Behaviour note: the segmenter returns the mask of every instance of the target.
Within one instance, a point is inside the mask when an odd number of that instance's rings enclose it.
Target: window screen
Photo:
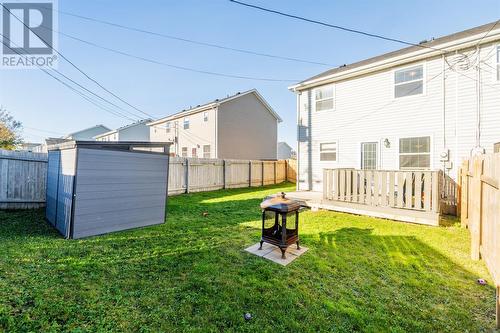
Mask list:
[[[426,169],[430,168],[430,137],[415,137],[411,138],[401,138],[399,143],[400,163],[400,169]]]
[[[370,142],[366,143],[362,143],[362,169],[365,169],[372,170],[377,168],[377,143],[375,142]]]
[[[208,120],[208,112],[204,112],[203,115],[204,122],[207,122]]]
[[[166,133],[170,133],[170,126],[171,126],[170,122],[167,122],[166,125]]]
[[[423,93],[423,81],[424,77],[423,72],[423,65],[416,66],[396,71],[394,74],[394,81],[395,85],[394,90],[394,94],[395,98],[421,94]]]
[[[333,92],[334,87],[332,86],[324,86],[326,87],[317,88],[315,91],[315,101],[316,111],[332,110],[334,107],[334,90]]]
[[[338,143],[335,142],[331,143],[321,143],[320,146],[320,161],[337,161],[337,144]]]
[[[187,118],[184,118],[183,124],[183,128],[185,129],[189,129],[189,124],[190,126],[189,119],[190,118],[185,117]]]

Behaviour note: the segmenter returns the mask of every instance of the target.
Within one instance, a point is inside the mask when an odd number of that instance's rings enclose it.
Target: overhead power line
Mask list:
[[[133,121],[137,121],[134,119],[117,111],[111,110],[105,107],[104,107],[93,99],[83,93],[62,80],[54,75],[44,68],[37,66],[37,68],[57,81],[76,93],[89,102],[96,106],[102,110],[122,118]],[[56,72],[65,78],[69,81],[78,86],[82,86],[72,79],[66,76],[57,70],[52,69],[52,71]],[[0,33],[0,37],[7,39],[9,43],[14,44],[15,47],[20,47],[14,43],[7,37]],[[18,55],[24,56],[16,50],[8,46],[7,46]],[[96,94],[95,95],[105,100],[105,99],[101,97]],[[113,102],[107,102],[112,103]]]
[[[214,48],[236,52],[258,56],[284,60],[294,62],[305,63],[324,66],[335,67],[334,65],[322,62],[291,57],[282,56],[251,50],[232,47],[223,45],[185,38],[154,31],[129,26],[104,20],[69,12],[65,11],[55,10],[59,13],[64,15],[73,17],[114,27],[127,30],[141,33],[167,39],[180,41],[197,45]]]
[[[128,102],[122,98],[105,87],[95,79],[88,74],[80,68],[74,63],[70,60],[64,55],[56,49],[52,47],[53,51],[55,52],[66,61],[73,67],[88,79],[93,82],[97,85],[102,89],[114,97],[130,107],[149,117],[154,118],[153,116],[145,112],[133,105]],[[43,42],[47,45],[50,45],[45,40],[34,31],[22,20],[12,13],[11,13],[9,9],[4,6],[4,4],[0,3],[0,6],[18,21],[27,29],[33,33],[36,36]]]
[[[382,35],[359,30],[342,26],[328,23],[300,16],[287,13],[280,11],[267,8],[243,2],[236,0],[228,0],[234,3],[240,5],[283,16],[303,21],[320,25],[332,28],[362,35],[383,40],[395,42],[406,45],[410,46],[414,46],[441,51],[444,50],[437,48],[428,46],[424,44],[420,44],[407,41]]]
[[[180,70],[210,75],[231,78],[232,78],[261,81],[276,82],[296,82],[299,80],[293,79],[281,79],[258,77],[240,75],[209,71],[197,69],[194,68],[176,65],[148,58],[136,55],[105,46],[62,32],[53,30],[54,31],[63,36],[91,46],[109,51],[124,56],[132,58],[146,62],[164,66]]]

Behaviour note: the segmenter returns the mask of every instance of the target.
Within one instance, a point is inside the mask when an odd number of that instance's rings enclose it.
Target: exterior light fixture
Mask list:
[[[389,142],[388,138],[385,138],[384,142],[384,146],[387,148],[390,148],[390,140]]]

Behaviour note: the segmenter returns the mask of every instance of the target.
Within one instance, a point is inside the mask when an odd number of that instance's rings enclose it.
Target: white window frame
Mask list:
[[[166,122],[165,126],[166,132],[166,133],[170,133],[171,128],[171,124],[170,122]]]
[[[398,158],[397,162],[398,164],[399,170],[432,170],[433,168],[433,136],[431,135],[427,135],[418,134],[414,135],[410,135],[403,137],[399,137],[397,140],[398,144],[397,153]],[[419,138],[423,138],[424,137],[429,137],[429,153],[400,153],[400,145],[401,139]],[[429,167],[427,168],[401,168],[400,161],[399,159],[401,155],[429,155]]]
[[[188,147],[181,147],[181,157],[183,157],[187,158],[188,156]],[[186,153],[184,157],[184,149]]]
[[[375,169],[365,169],[368,170],[378,170],[379,168],[379,153],[380,155],[379,148],[379,142],[375,140],[369,141],[371,140],[367,140],[360,143],[360,169],[363,169],[363,145],[366,144],[375,144],[375,154],[376,152],[375,161]]]
[[[203,118],[204,122],[208,122],[208,118],[209,114],[208,116],[208,111],[205,111],[203,114]]]
[[[336,106],[336,85],[334,84],[330,84],[328,85],[324,85],[316,88],[312,90],[313,98],[314,112],[327,112],[334,111]],[[326,98],[317,100],[316,97],[316,91],[319,90],[324,89],[326,88],[331,88],[332,90],[332,95],[331,99],[333,100],[332,106],[333,105],[331,109],[319,110],[317,110],[317,102],[327,100],[331,98]]]
[[[392,70],[392,88],[391,86],[393,99],[398,100],[409,98],[414,98],[424,96],[426,95],[426,85],[427,87],[426,80],[426,63],[422,62],[423,63],[417,63],[403,67],[396,68]],[[422,69],[423,73],[422,79],[414,80],[396,84],[396,72],[407,70],[411,68],[417,67],[422,65]],[[406,96],[396,97],[396,85],[401,85],[413,82],[419,81],[422,80],[422,92],[421,94],[417,94]]]
[[[184,117],[183,122],[183,129],[186,130],[190,128],[190,121],[189,117]],[[186,126],[187,124],[187,128]]]
[[[203,145],[202,150],[203,154],[203,158],[211,158],[211,145]],[[208,152],[205,152],[205,147],[208,147]],[[204,156],[207,154],[208,154],[208,157]]]
[[[334,140],[330,141],[320,142],[319,145],[318,149],[319,153],[319,161],[325,163],[337,163],[339,159],[339,147],[338,140]],[[335,151],[336,155],[335,160],[322,160],[321,158],[322,150],[321,146],[324,144],[335,144]],[[334,152],[332,151],[326,151],[329,152]]]

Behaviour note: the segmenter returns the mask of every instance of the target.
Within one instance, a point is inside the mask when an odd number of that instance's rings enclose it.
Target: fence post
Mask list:
[[[288,160],[285,160],[285,182],[288,182],[288,162],[289,164]]]
[[[264,161],[261,161],[261,186],[264,186]]]
[[[274,161],[274,184],[277,184],[277,161]]]
[[[226,186],[226,161],[224,158],[223,163],[223,189],[224,189],[228,188]]]
[[[472,212],[469,221],[469,227],[471,234],[471,258],[474,260],[479,260],[481,257],[480,250],[481,242],[482,214],[481,210],[482,202],[482,184],[481,177],[483,173],[483,159],[480,157],[475,157],[473,164],[473,170],[472,187],[474,195],[472,197],[474,202],[471,206]]]
[[[184,160],[186,161],[185,166],[186,166],[185,173],[186,191],[186,193],[189,193],[189,159],[187,158]]]
[[[252,162],[250,159],[249,164],[249,187],[253,186],[252,185]]]

